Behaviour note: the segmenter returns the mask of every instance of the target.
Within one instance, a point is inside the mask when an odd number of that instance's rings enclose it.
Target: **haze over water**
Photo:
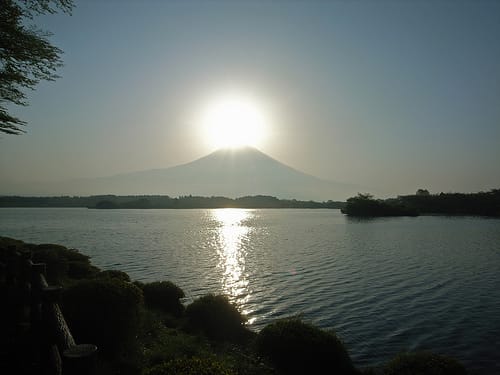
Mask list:
[[[170,280],[181,286],[187,294],[187,302],[208,292],[227,293],[249,317],[250,327],[257,330],[276,318],[298,314],[324,328],[334,328],[345,341],[356,364],[362,366],[380,364],[403,350],[427,349],[456,357],[469,368],[481,374],[499,373],[500,331],[500,255],[497,245],[500,241],[500,220],[469,217],[424,216],[415,218],[390,218],[359,221],[347,218],[335,210],[126,210],[112,211],[77,209],[0,209],[0,234],[28,241],[58,243],[77,248],[91,256],[95,264],[106,269],[122,269],[139,281]]]

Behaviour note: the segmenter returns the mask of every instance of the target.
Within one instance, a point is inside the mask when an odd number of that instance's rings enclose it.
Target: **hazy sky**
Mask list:
[[[268,135],[260,150],[287,164],[318,177],[376,188],[389,194],[410,193],[421,187],[434,192],[487,190],[500,187],[500,1],[338,1],[198,1],[77,1],[72,17],[65,15],[43,17],[38,24],[54,33],[51,41],[65,51],[61,78],[53,83],[43,83],[30,96],[30,106],[11,110],[28,123],[26,135],[0,137],[0,181],[53,180],[111,175],[124,172],[172,166],[190,161],[213,151],[205,141],[198,119],[202,107],[214,97],[231,89],[257,98],[269,117]]]

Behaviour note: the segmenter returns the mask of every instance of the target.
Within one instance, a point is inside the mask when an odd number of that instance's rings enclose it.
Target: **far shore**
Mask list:
[[[344,201],[334,200],[321,201],[289,199],[282,199],[268,195],[257,195],[232,198],[217,196],[208,197],[188,195],[173,198],[167,195],[128,195],[124,196],[114,195],[72,196],[34,197],[18,196],[0,196],[0,208],[12,207],[41,208],[73,208],[108,209],[216,209],[225,208],[258,209],[339,209],[348,216],[361,217],[437,215],[456,216],[477,216],[500,217],[500,189],[493,189],[487,192],[469,193],[448,193],[430,194],[426,189],[418,189],[416,193],[411,195],[400,195],[395,198],[383,199],[376,199],[370,194],[359,194]]]
[[[81,196],[40,197],[0,196],[0,207],[46,207],[57,208],[80,207],[94,209],[180,209],[221,208],[246,208],[250,209],[277,208],[339,209],[345,206],[345,202],[332,200],[321,202],[310,200],[306,201],[294,199],[280,199],[273,196],[258,195],[235,198],[220,197],[182,196],[174,198],[166,195],[131,195],[127,196],[109,195]]]

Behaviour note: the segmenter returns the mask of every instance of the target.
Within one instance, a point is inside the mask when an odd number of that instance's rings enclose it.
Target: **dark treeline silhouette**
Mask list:
[[[349,198],[345,207],[341,209],[342,213],[346,214],[350,216],[365,217],[394,216],[418,216],[419,213],[416,209],[408,207],[397,199],[387,199],[389,200],[376,199],[370,194],[359,194],[355,197]]]
[[[493,189],[488,192],[468,193],[450,193],[430,194],[425,190],[419,189],[416,194],[412,195],[400,196],[396,199],[405,205],[418,211],[423,214],[469,215],[490,216],[500,216],[500,189]]]
[[[220,197],[182,196],[174,198],[164,195],[143,195],[119,196],[113,195],[41,197],[0,196],[0,207],[80,207],[104,209],[177,209],[212,208],[317,208],[342,209],[345,214],[353,216],[414,216],[421,214],[500,216],[500,189],[494,189],[488,192],[468,193],[448,193],[430,194],[426,189],[419,189],[416,194],[399,196],[395,198],[383,199],[376,199],[370,194],[359,194],[355,197],[350,198],[345,202],[329,200],[325,202],[303,201],[292,199],[279,199],[272,196],[260,195],[235,198]]]
[[[312,201],[301,201],[293,199],[279,199],[275,197],[262,195],[240,197],[235,199],[223,197],[182,196],[175,198],[157,195],[147,196],[130,196],[98,195],[100,196],[76,197],[65,196],[57,197],[38,197],[0,196],[0,207],[83,207],[101,209],[181,209],[204,208],[321,208],[338,209],[343,207],[346,203],[337,201],[318,202]]]
[[[384,200],[380,199],[375,199],[371,194],[359,194],[355,197],[349,198],[346,205],[342,210],[343,213],[352,216],[362,216],[366,217],[385,216],[415,216],[422,214],[463,215],[491,216],[500,217],[500,189],[494,189],[488,192],[468,193],[448,193],[430,194],[426,189],[418,189],[416,194],[400,196]]]

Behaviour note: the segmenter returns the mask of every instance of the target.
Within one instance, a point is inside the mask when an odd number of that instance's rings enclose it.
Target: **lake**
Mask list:
[[[56,243],[75,248],[92,257],[92,262],[101,268],[125,270],[134,279],[143,281],[172,280],[185,291],[188,303],[197,297],[210,292],[227,294],[249,318],[250,328],[257,330],[277,318],[300,314],[304,319],[324,328],[333,328],[345,342],[357,366],[379,365],[403,350],[426,349],[456,357],[477,374],[500,374],[500,220],[472,217],[423,216],[414,218],[384,218],[368,220],[356,220],[346,217],[336,210],[255,210],[233,209],[207,210],[110,210],[27,208],[2,208],[0,212],[0,235],[35,243]]]

